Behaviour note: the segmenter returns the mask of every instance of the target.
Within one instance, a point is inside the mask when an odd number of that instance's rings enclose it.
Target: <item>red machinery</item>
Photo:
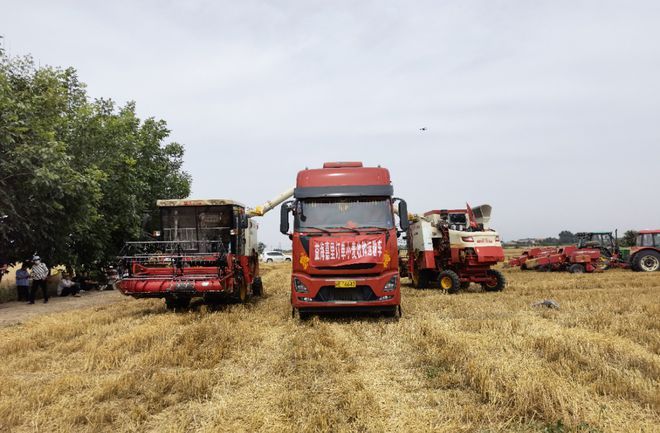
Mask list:
[[[523,270],[554,271],[567,271],[573,273],[583,273],[600,272],[610,267],[627,267],[626,263],[622,260],[620,251],[614,237],[608,232],[587,232],[575,234],[578,238],[578,244],[564,247],[546,247],[532,248],[523,252],[521,256],[510,260],[507,265],[514,267],[519,267]]]
[[[324,163],[322,169],[306,169],[298,173],[294,200],[282,204],[280,231],[292,239],[293,256],[291,286],[291,300],[293,311],[303,318],[312,313],[346,310],[362,310],[379,311],[389,315],[396,315],[400,304],[400,285],[397,252],[397,232],[393,210],[393,190],[388,169],[378,167],[365,167],[359,162]],[[400,215],[407,215],[406,203],[399,199],[398,209]],[[294,220],[293,232],[289,233],[289,212],[293,212]],[[401,230],[407,229],[408,221],[405,217],[400,220]]]
[[[630,248],[630,252],[629,261],[634,271],[651,272],[660,270],[660,230],[643,230],[638,233],[635,246]]]
[[[403,276],[410,276],[415,288],[427,288],[432,280],[450,293],[455,293],[462,288],[466,288],[472,283],[481,284],[485,291],[502,291],[506,284],[503,274],[491,267],[504,260],[504,254],[498,233],[488,227],[491,211],[489,204],[474,208],[429,211],[422,216],[414,215],[407,231],[407,258],[402,259],[401,271]]]
[[[152,297],[165,298],[167,308],[181,308],[187,306],[193,297],[202,297],[206,302],[215,303],[224,300],[243,302],[251,295],[261,296],[263,289],[258,273],[257,236],[257,224],[248,217],[242,204],[229,200],[158,200],[157,205],[160,209],[160,229],[155,234],[157,240],[142,242],[127,242],[120,256],[120,279],[117,285],[121,293],[138,298]]]

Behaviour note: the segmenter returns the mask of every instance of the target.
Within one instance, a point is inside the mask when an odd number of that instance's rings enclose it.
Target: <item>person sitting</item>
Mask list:
[[[78,284],[73,282],[70,277],[68,273],[63,273],[62,277],[59,283],[57,288],[57,292],[58,296],[62,296],[62,297],[71,295],[75,297],[80,297]]]

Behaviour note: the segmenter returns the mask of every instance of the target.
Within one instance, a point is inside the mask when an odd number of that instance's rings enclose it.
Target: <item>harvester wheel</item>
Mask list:
[[[445,290],[449,293],[454,294],[458,292],[461,286],[460,279],[457,273],[453,271],[449,270],[445,270],[439,273],[438,280],[441,288]]]
[[[493,277],[495,282],[493,283],[482,283],[483,290],[490,292],[501,291],[505,288],[506,284],[506,280],[504,276],[500,271],[491,269],[487,273],[488,275]]]
[[[261,279],[261,277],[255,277],[252,284],[252,292],[253,296],[255,296],[260,297],[264,295],[263,283]]]
[[[190,303],[190,297],[179,297],[177,298],[169,296],[165,298],[166,308],[169,310],[175,310],[184,309],[188,307]]]
[[[640,271],[645,272],[651,272],[660,270],[660,254],[655,251],[650,250],[648,251],[643,251],[636,254],[633,259],[633,268]]]
[[[579,263],[575,263],[570,266],[569,265],[568,271],[571,273],[577,274],[581,274],[586,272],[586,270],[585,266]]]
[[[234,287],[233,296],[235,301],[240,303],[244,303],[247,299],[247,285],[244,278],[241,269],[236,269],[234,276]]]

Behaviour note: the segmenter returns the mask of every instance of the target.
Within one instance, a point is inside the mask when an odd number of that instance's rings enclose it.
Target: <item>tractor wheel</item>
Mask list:
[[[419,270],[418,268],[414,268],[411,277],[412,282],[414,288],[419,289],[423,289],[429,287],[429,273],[425,270]]]
[[[485,291],[490,292],[502,291],[506,285],[506,280],[503,274],[499,271],[491,269],[486,273],[494,278],[494,282],[488,283],[482,283],[482,287]]]
[[[460,279],[457,273],[453,271],[449,270],[443,270],[438,276],[438,281],[442,289],[447,290],[448,293],[453,294],[457,293],[461,286]]]
[[[264,295],[264,291],[263,284],[261,277],[255,277],[252,284],[252,292],[253,296],[255,296],[260,297]]]
[[[643,251],[636,254],[633,259],[633,268],[643,272],[652,272],[660,270],[660,254],[655,251],[650,250],[648,251]]]
[[[190,297],[179,297],[177,298],[169,296],[165,298],[166,308],[173,311],[178,310],[184,309],[188,307],[190,303]]]
[[[585,266],[579,263],[575,263],[571,265],[570,265],[568,269],[569,272],[572,273],[577,274],[581,274],[586,272],[586,270]]]

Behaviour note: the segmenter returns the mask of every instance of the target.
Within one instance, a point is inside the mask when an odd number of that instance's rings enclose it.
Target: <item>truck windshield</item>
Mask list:
[[[296,208],[295,229],[316,228],[356,228],[363,227],[368,228],[383,228],[388,229],[393,227],[393,217],[391,201],[389,198],[348,198],[342,199],[333,198],[329,199],[310,199],[299,201]]]

